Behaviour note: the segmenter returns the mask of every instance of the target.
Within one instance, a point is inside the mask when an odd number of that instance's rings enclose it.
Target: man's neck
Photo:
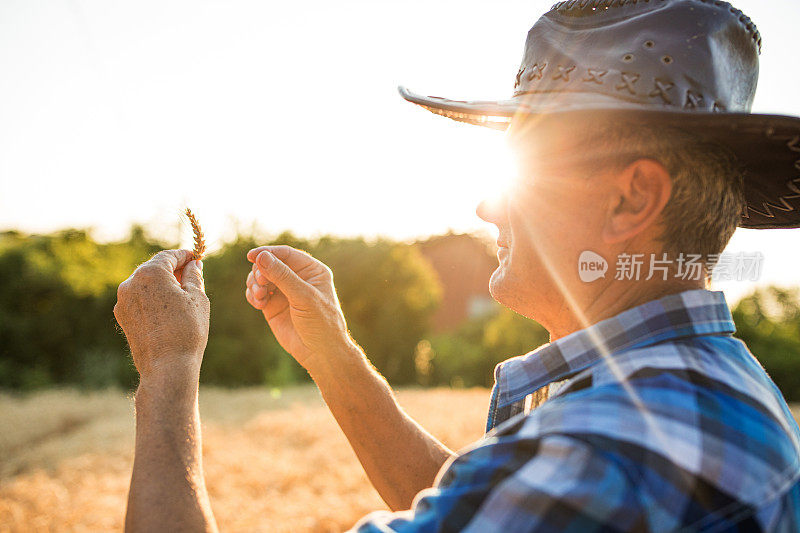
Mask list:
[[[546,325],[549,332],[551,342],[557,340],[570,334],[617,315],[627,310],[668,295],[690,290],[706,288],[704,281],[680,281],[667,282],[661,281],[650,283],[639,280],[634,282],[624,283],[612,281],[608,283],[598,292],[589,297],[584,301],[571,304],[569,299],[565,298],[562,307]]]

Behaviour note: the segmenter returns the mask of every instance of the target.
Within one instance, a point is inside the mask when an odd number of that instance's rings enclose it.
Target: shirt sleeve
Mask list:
[[[641,508],[632,484],[623,470],[609,455],[576,438],[565,435],[551,435],[534,439],[523,439],[516,437],[491,437],[444,466],[437,486],[418,493],[411,510],[398,513],[378,512],[366,516],[351,530],[360,533],[459,531],[486,532],[584,532],[645,529]]]

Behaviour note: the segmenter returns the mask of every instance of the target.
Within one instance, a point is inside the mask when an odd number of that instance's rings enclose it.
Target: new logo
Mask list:
[[[600,255],[592,251],[587,251],[582,252],[579,258],[578,265],[578,271],[581,281],[588,283],[604,277],[608,269],[608,262]]]

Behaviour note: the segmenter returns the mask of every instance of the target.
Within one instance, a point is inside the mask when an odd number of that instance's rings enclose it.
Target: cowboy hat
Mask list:
[[[523,60],[515,79],[513,97],[498,101],[462,101],[418,95],[400,86],[402,97],[434,113],[462,122],[504,130],[515,120],[533,116],[576,118],[590,115],[613,121],[640,121],[677,126],[732,150],[743,169],[746,205],[739,226],[749,228],[800,228],[800,117],[750,114],[757,83],[761,37],[751,20],[727,2],[710,0],[570,0],[557,3],[533,25],[527,36]]]

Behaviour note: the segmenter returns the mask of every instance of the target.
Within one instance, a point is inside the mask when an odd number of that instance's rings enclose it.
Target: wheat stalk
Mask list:
[[[205,239],[199,223],[189,207],[187,207],[185,213],[191,225],[193,232],[194,240],[193,259],[198,261],[202,259],[206,250]]]

